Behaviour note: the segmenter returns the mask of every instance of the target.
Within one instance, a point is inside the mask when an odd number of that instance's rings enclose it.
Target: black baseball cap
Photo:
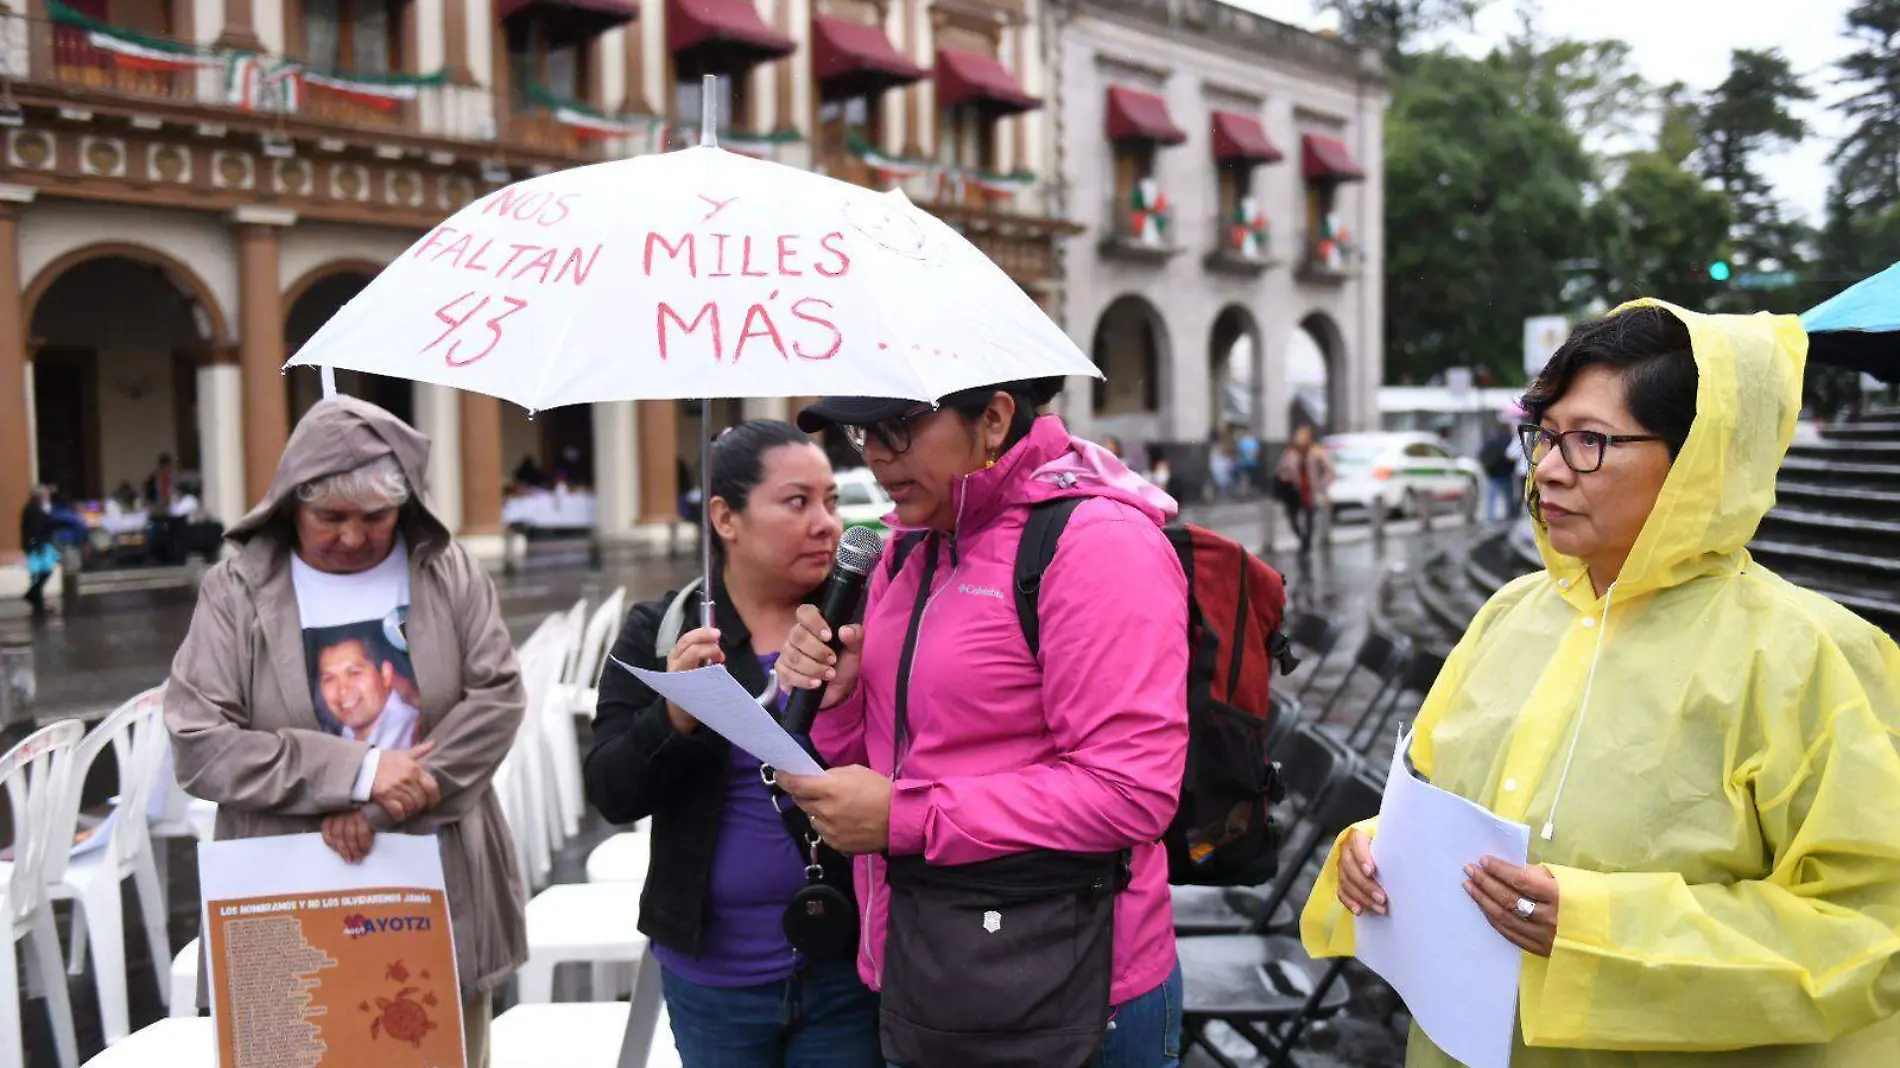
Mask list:
[[[904,398],[864,397],[826,397],[803,409],[796,417],[797,426],[807,433],[817,433],[831,426],[869,426],[898,417],[917,408],[921,402]],[[998,391],[1030,396],[1037,408],[1047,404],[1064,388],[1065,380],[1059,376],[1030,380],[1012,381],[977,387],[948,394],[937,402],[938,407],[950,406],[962,400],[988,396]]]

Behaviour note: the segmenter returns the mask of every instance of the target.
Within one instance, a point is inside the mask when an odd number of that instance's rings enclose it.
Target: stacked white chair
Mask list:
[[[7,792],[12,814],[14,851],[12,862],[0,862],[0,880],[6,887],[0,898],[0,1063],[25,1064],[25,1056],[18,968],[20,941],[28,944],[27,964],[28,992],[46,998],[60,1068],[77,1068],[77,1042],[51,899],[47,892],[47,860],[64,857],[72,838],[58,839],[52,827],[54,813],[64,797],[67,754],[80,742],[85,732],[79,720],[64,720],[39,730],[0,757],[0,784]]]
[[[163,686],[141,693],[116,709],[65,755],[68,766],[62,778],[63,793],[48,828],[55,841],[74,842],[84,781],[100,753],[109,745],[113,749],[120,780],[118,807],[94,833],[107,841],[76,856],[50,845],[44,868],[49,898],[74,902],[70,975],[84,974],[88,947],[92,953],[104,1039],[109,1046],[130,1034],[122,892],[123,880],[134,879],[154,970],[173,961],[165,924],[166,910],[145,813],[169,743],[162,720]],[[161,1002],[170,996],[165,981],[158,982]]]
[[[584,804],[578,734],[571,709],[575,694],[583,688],[578,678],[585,658],[583,640],[587,623],[586,601],[576,602],[561,622],[560,633],[563,649],[561,676],[555,686],[546,693],[538,708],[531,705],[529,710],[539,722],[546,740],[552,786],[552,804],[548,805],[551,832],[562,843],[578,834]]]
[[[572,694],[571,711],[576,717],[593,718],[599,697],[599,680],[607,665],[607,657],[616,641],[626,613],[626,590],[624,586],[615,590],[592,615],[584,632],[576,677],[577,687]]]

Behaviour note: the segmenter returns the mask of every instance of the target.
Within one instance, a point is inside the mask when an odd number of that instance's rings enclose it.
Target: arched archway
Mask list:
[[[1170,340],[1164,319],[1152,303],[1138,295],[1127,294],[1113,300],[1100,315],[1093,334],[1091,357],[1106,377],[1094,380],[1092,390],[1093,425],[1098,436],[1118,438],[1126,456],[1139,466],[1147,444],[1162,437],[1162,416],[1168,399],[1165,370],[1170,361]]]
[[[23,297],[33,358],[32,412],[37,479],[82,502],[116,496],[132,513],[154,503],[169,508],[175,501],[144,501],[146,496],[163,496],[156,481],[150,494],[145,486],[165,455],[173,460],[167,480],[174,499],[189,492],[202,498],[206,447],[199,412],[198,371],[230,335],[226,318],[205,282],[185,264],[158,250],[127,243],[101,243],[74,250],[48,264],[27,285]],[[112,314],[99,314],[108,293]]]
[[[1260,423],[1257,400],[1263,349],[1259,325],[1252,313],[1240,305],[1229,305],[1221,310],[1214,322],[1209,339],[1209,403],[1210,423],[1216,431],[1260,430]]]
[[[1320,433],[1335,432],[1345,428],[1343,373],[1345,362],[1344,337],[1335,321],[1324,312],[1312,312],[1302,319],[1288,345],[1283,368],[1289,397],[1289,432],[1302,424],[1313,425]]]
[[[285,294],[285,358],[294,355],[324,324],[367,286],[382,267],[370,261],[349,259],[311,270],[291,285]],[[405,380],[346,370],[336,371],[338,392],[372,402],[414,425],[414,385]],[[284,374],[291,425],[295,425],[321,397],[320,374],[316,368],[296,367]]]

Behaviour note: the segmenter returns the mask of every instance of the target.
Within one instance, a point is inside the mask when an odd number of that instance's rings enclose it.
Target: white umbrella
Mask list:
[[[415,243],[305,343],[287,364],[342,368],[477,391],[537,410],[579,403],[645,399],[842,395],[900,397],[929,401],[968,387],[1049,376],[1100,375],[1094,365],[1001,269],[947,225],[897,192],[880,193],[812,173],[714,148],[708,123],[700,147],[553,172],[506,187],[467,206]]]

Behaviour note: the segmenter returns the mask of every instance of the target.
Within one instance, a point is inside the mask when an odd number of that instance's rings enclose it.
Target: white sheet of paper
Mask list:
[[[749,692],[721,664],[680,672],[663,672],[627,667],[642,682],[747,753],[775,769],[799,775],[821,775],[824,770]]]
[[[1427,1036],[1447,1054],[1471,1068],[1509,1068],[1523,951],[1498,934],[1463,889],[1464,867],[1487,855],[1521,866],[1528,857],[1529,827],[1497,817],[1483,807],[1415,778],[1404,765],[1409,738],[1400,741],[1383,796],[1379,827],[1371,850],[1389,905],[1389,916],[1367,914],[1355,920],[1356,957],[1393,986]]]

